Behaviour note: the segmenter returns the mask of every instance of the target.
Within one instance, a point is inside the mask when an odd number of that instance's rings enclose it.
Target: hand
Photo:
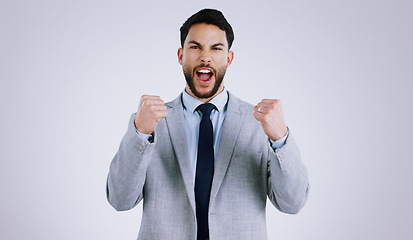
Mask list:
[[[138,110],[134,122],[136,128],[140,133],[147,134],[151,134],[156,128],[160,120],[168,115],[167,108],[164,104],[164,102],[159,96],[147,95],[143,95],[140,100]]]
[[[277,99],[264,99],[254,107],[254,116],[261,124],[265,133],[271,140],[275,141],[282,138],[286,135],[288,130],[285,121],[282,108],[281,101]]]

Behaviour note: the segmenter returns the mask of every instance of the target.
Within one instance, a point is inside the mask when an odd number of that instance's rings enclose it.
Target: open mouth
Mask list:
[[[208,83],[212,78],[212,77],[214,74],[212,70],[213,69],[205,68],[200,68],[196,70],[196,74],[198,81],[200,81],[202,83]]]

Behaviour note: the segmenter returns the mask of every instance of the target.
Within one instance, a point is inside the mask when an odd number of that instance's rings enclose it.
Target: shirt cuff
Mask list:
[[[280,147],[284,146],[289,134],[289,130],[288,128],[286,135],[282,138],[275,141],[274,141],[271,139],[269,139],[271,146],[274,150],[278,148],[282,148]]]
[[[152,142],[153,138],[153,135],[152,134],[148,134],[140,133],[136,128],[135,126],[135,130],[138,136],[143,139],[148,140],[150,142]]]

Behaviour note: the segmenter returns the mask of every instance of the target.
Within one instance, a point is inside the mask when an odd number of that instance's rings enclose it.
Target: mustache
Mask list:
[[[201,64],[199,65],[194,67],[193,73],[195,74],[196,70],[196,69],[206,67],[204,68],[209,68],[213,70],[213,71],[216,76],[216,69],[208,64]]]

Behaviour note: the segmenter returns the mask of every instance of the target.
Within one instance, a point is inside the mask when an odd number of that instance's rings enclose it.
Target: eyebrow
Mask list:
[[[221,43],[217,43],[211,46],[214,47],[220,47],[218,46],[222,47],[225,47],[225,45]]]
[[[192,44],[196,45],[201,46],[201,44],[193,40],[192,40],[188,42],[188,44]]]
[[[196,46],[201,46],[201,44],[193,40],[192,40],[188,42],[188,46],[190,44],[198,45]],[[226,46],[222,43],[217,43],[211,46],[214,47],[218,47],[219,46],[223,47]]]

